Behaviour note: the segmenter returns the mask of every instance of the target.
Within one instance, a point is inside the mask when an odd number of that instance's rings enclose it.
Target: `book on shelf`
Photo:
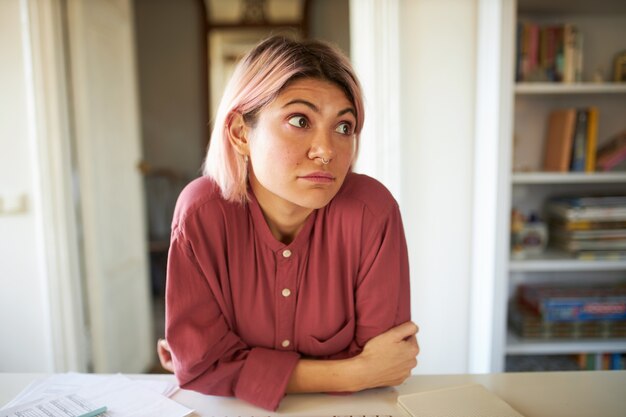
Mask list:
[[[519,302],[513,301],[509,306],[508,322],[510,330],[519,337],[526,339],[537,339],[548,340],[557,339],[565,341],[583,339],[621,339],[626,338],[626,320],[582,320],[556,321],[544,320],[541,314],[537,313]]]
[[[585,250],[588,251],[612,251],[610,250],[619,251],[626,251],[626,239],[600,238],[585,240],[561,239],[557,237],[552,241],[553,246],[571,252],[576,252]]]
[[[541,25],[527,20],[518,22],[516,45],[516,82],[564,82],[569,83],[582,81],[583,34],[575,25],[567,23],[556,25]]]
[[[559,172],[592,172],[596,170],[598,111],[596,107],[587,108],[564,108],[551,111],[548,117],[548,127],[545,141],[544,162],[543,167],[544,171]]]
[[[618,169],[626,160],[626,130],[611,138],[608,142],[597,150],[597,169],[603,171],[609,171]]]
[[[626,321],[626,286],[618,284],[612,285],[595,285],[587,284],[583,285],[547,284],[522,284],[517,289],[517,299],[519,303],[541,316],[542,320],[552,322],[586,321],[603,320],[615,320]]]
[[[561,231],[579,231],[590,230],[607,229],[611,230],[615,229],[626,228],[626,221],[602,221],[580,220],[576,220],[554,219],[552,222],[552,226]]]
[[[619,352],[612,353],[579,353],[577,359],[580,370],[624,370],[626,365],[624,358],[624,354]]]
[[[577,259],[585,261],[626,261],[626,250],[582,250],[577,252]]]
[[[577,252],[578,258],[597,259],[618,259],[621,257],[620,252],[626,253],[626,229],[601,229],[578,231],[566,231],[554,226],[551,232],[552,245],[571,252]],[[583,257],[582,251],[586,252]]]
[[[626,239],[626,229],[601,229],[579,230],[571,231],[563,230],[557,227],[555,227],[553,231],[553,235],[561,239],[574,240],[582,240],[605,239]]]
[[[571,156],[576,119],[576,109],[559,109],[551,112],[549,116],[548,127],[544,160],[544,170],[549,171],[568,172],[570,165]]]
[[[597,138],[598,122],[599,112],[597,107],[591,107],[588,109],[587,120],[586,155],[585,160],[585,172],[594,172],[596,169],[597,147]]]
[[[585,109],[578,109],[576,113],[576,122],[572,147],[572,154],[570,166],[570,172],[584,172],[586,167],[587,141],[587,117],[588,111]]]
[[[579,221],[602,222],[621,222],[626,221],[626,195],[618,195],[614,196],[599,196],[577,197],[568,197],[554,198],[548,201],[546,205],[547,212],[558,221]]]
[[[550,215],[549,223],[550,227],[549,238],[550,246],[569,252],[582,260],[623,260],[626,253],[626,196],[582,196],[580,197],[562,197],[549,200],[546,205],[546,212]]]

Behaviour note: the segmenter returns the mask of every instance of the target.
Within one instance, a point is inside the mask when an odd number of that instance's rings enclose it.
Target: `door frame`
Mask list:
[[[22,0],[20,4],[26,41],[26,56],[27,79],[30,101],[29,106],[31,143],[36,163],[34,175],[35,190],[33,202],[40,244],[38,252],[42,275],[42,288],[47,311],[46,336],[49,342],[48,357],[52,372],[87,371],[90,366],[90,347],[83,294],[81,257],[78,230],[78,191],[73,181],[77,172],[72,150],[72,128],[65,26],[63,19],[63,0],[37,1]]]

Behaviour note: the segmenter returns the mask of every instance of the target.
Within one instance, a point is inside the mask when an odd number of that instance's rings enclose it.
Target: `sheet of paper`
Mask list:
[[[524,417],[507,403],[481,385],[477,384],[467,385],[398,396],[398,404],[413,417],[439,417],[443,416],[452,417]]]
[[[46,396],[40,400],[20,405],[0,411],[0,417],[76,417],[99,408],[100,406],[95,406],[86,399],[74,394],[64,396]]]
[[[70,394],[80,389],[109,380],[122,384],[128,381],[132,381],[167,397],[171,397],[178,389],[178,386],[167,381],[147,379],[143,380],[131,379],[121,374],[109,375],[74,373],[69,373],[55,374],[45,378],[34,381],[1,409],[2,410],[26,402],[37,400],[44,396],[57,396]]]
[[[5,412],[10,407],[42,400],[48,400],[60,396],[74,394],[93,403],[107,406],[108,410],[103,416],[110,417],[125,417],[130,416],[137,417],[150,416],[173,417],[183,417],[193,411],[168,398],[163,394],[172,392],[175,388],[168,381],[133,380],[120,374],[114,375],[103,375],[68,373],[66,374],[57,374],[32,383],[0,411]],[[23,417],[30,416],[24,413]],[[0,417],[4,417],[1,413]]]
[[[129,416],[138,417],[151,417],[155,416],[166,417],[182,417],[187,415],[194,411],[166,397],[137,384],[133,380],[129,380],[124,383],[119,383],[116,381],[107,381],[81,389],[77,393],[95,403],[106,405],[108,409],[105,417],[125,417]]]

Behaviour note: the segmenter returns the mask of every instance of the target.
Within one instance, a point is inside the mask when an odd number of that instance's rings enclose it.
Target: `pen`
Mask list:
[[[106,412],[108,407],[104,406],[89,412],[76,416],[77,417],[95,417],[100,415]]]

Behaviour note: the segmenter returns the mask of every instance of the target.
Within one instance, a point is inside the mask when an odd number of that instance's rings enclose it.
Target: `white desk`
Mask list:
[[[282,402],[278,412],[270,413],[232,398],[205,396],[194,392],[181,390],[173,396],[174,400],[197,411],[196,416],[278,416],[283,415],[304,416],[361,415],[389,415],[406,417],[396,406],[396,399],[398,395],[477,382],[483,385],[506,401],[514,408],[527,417],[593,417],[626,417],[626,371],[591,371],[587,372],[513,373],[505,374],[414,376],[398,387],[372,390],[345,396],[320,394],[302,395],[288,395]],[[0,405],[4,405],[35,379],[44,376],[40,374],[0,374]],[[148,379],[157,378],[175,379],[172,375],[128,375],[132,378]]]

